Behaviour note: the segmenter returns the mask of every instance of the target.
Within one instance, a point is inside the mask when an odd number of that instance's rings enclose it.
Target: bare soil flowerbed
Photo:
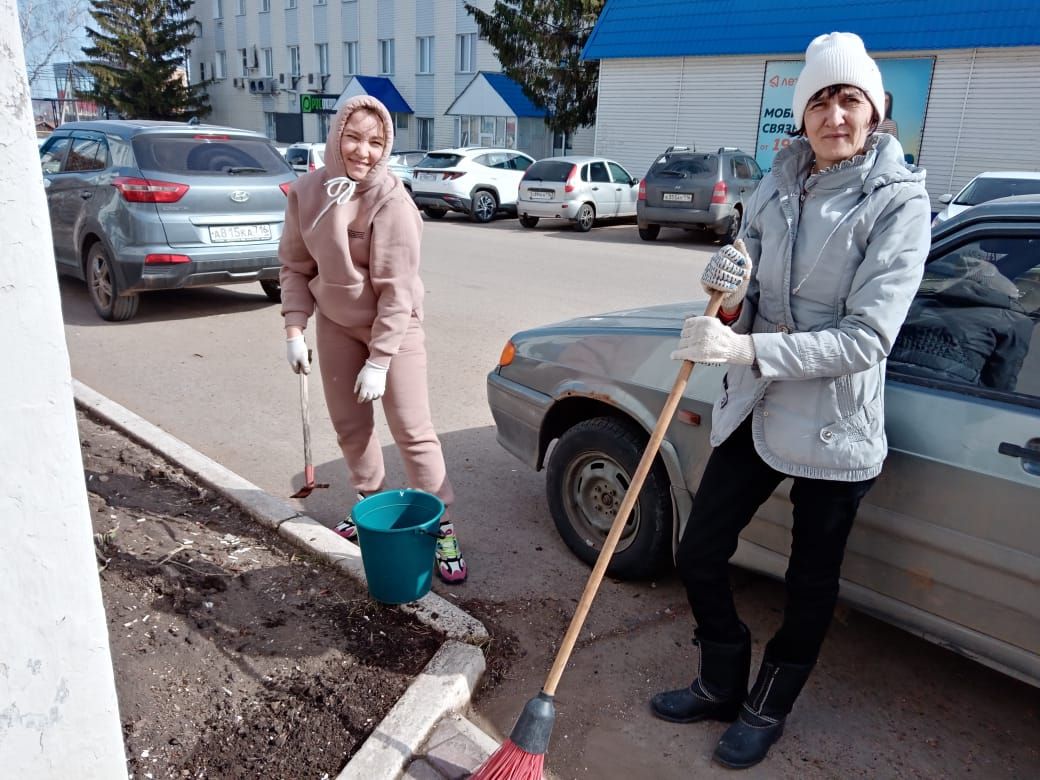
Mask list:
[[[80,437],[129,770],[132,778],[334,778],[441,645],[442,637],[397,609],[372,601],[363,587],[300,552],[216,494],[200,486],[153,453],[80,412]]]

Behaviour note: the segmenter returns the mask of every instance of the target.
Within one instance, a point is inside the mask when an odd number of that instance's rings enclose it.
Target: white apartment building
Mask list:
[[[562,141],[545,128],[542,112],[529,103],[515,83],[494,76],[502,71],[492,46],[480,38],[475,21],[466,11],[463,0],[196,0],[193,7],[199,31],[189,56],[192,81],[215,79],[208,91],[213,112],[206,121],[263,132],[277,142],[324,142],[330,120],[340,98],[365,93],[381,99],[393,113],[396,127],[395,149],[433,149],[468,144],[507,146],[540,157],[563,153]],[[594,130],[585,127],[568,140],[567,153],[592,153]],[[474,5],[490,11],[494,0],[474,0]]]

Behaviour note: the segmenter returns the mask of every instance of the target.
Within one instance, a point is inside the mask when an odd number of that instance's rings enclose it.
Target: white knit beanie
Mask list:
[[[810,98],[820,90],[833,85],[848,84],[862,89],[882,119],[885,115],[885,96],[881,74],[875,62],[867,53],[862,39],[854,33],[833,32],[816,37],[808,46],[805,56],[805,64],[796,84],[792,105],[794,127],[802,128],[804,111]]]

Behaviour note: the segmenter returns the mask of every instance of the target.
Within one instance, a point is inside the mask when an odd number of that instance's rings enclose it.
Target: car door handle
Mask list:
[[[80,192],[80,197],[85,200],[91,198],[93,194],[93,190],[84,190]]]
[[[1040,462],[1040,449],[1033,446],[1022,447],[1008,442],[1001,442],[998,447],[998,451],[1000,454],[1031,461]],[[1033,439],[1026,445],[1033,445],[1037,440]]]
[[[594,191],[598,191],[600,189],[597,187],[592,187],[591,189]]]

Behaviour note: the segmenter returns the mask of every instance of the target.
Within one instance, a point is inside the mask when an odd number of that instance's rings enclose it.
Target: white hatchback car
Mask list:
[[[527,169],[520,184],[517,208],[520,224],[527,228],[534,228],[541,218],[572,220],[575,230],[583,232],[589,231],[597,219],[636,217],[639,180],[634,178],[619,163],[600,157],[574,156],[541,159]]]
[[[945,205],[944,209],[937,214],[931,225],[936,226],[972,206],[999,198],[1011,196],[1040,194],[1040,172],[1031,171],[997,171],[980,173],[969,182],[955,197],[948,193],[943,195],[938,200]]]
[[[427,216],[434,219],[442,218],[449,210],[468,214],[474,222],[485,223],[491,221],[500,210],[515,214],[519,184],[524,173],[534,162],[533,158],[516,150],[481,147],[461,147],[430,152],[413,170],[412,191],[414,200]]]
[[[304,173],[324,167],[325,143],[294,143],[287,148],[284,155],[286,160],[297,173]]]

